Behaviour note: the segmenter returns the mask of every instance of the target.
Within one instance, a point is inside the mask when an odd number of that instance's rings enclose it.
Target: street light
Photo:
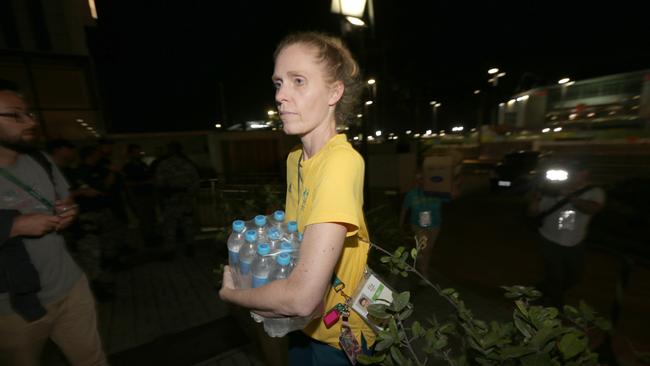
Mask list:
[[[343,15],[350,24],[357,26],[365,26],[365,22],[361,19],[363,18],[366,6],[366,0],[331,0],[331,12],[334,13]],[[372,18],[371,23],[372,25]]]
[[[559,80],[558,83],[559,84],[561,85],[569,83],[571,81],[570,78],[563,78]]]
[[[364,103],[366,104],[364,105],[369,106],[373,104],[373,101],[371,100],[369,100]]]
[[[502,77],[506,76],[506,73],[504,72],[502,72],[497,74],[488,80],[488,82],[492,83],[492,84],[495,88],[498,84],[498,79]]]
[[[376,99],[377,91],[376,93],[377,88],[376,81],[374,78],[371,78],[367,80],[367,84],[370,90],[370,96],[372,99]]]
[[[442,104],[436,101],[432,101],[429,103],[432,107],[433,121],[433,130],[434,132],[437,131],[437,110],[441,105]]]
[[[362,19],[350,16],[346,16],[346,20],[353,25],[358,26],[365,26],[365,22]]]
[[[498,86],[498,82],[499,78],[506,76],[506,72],[502,72],[497,68],[492,68],[487,71],[488,74],[493,76],[487,81],[492,84],[493,88],[492,95],[492,101],[489,108],[490,114],[490,119],[493,124],[496,124],[496,120],[497,120],[496,116],[498,113],[495,106],[494,109],[492,106],[496,104],[497,100],[498,100],[496,87]]]
[[[268,116],[272,116],[277,114],[277,112],[273,110],[268,110],[267,113]]]

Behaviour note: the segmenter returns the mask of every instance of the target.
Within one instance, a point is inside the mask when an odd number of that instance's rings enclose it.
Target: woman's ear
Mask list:
[[[341,98],[343,94],[345,87],[342,81],[338,81],[334,82],[331,86],[330,91],[330,96],[329,103],[327,103],[331,106],[335,105]]]

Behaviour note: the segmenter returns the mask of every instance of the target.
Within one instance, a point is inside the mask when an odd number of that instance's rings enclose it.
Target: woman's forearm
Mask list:
[[[248,308],[266,317],[303,316],[312,314],[315,309],[322,300],[323,296],[315,296],[316,299],[307,298],[305,292],[300,290],[300,287],[292,284],[290,279],[274,281],[264,286],[253,289],[234,289],[224,288],[220,291],[220,295],[223,300]]]

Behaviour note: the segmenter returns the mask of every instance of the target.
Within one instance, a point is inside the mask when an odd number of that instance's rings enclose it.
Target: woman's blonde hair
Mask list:
[[[295,44],[299,44],[311,47],[316,51],[316,58],[319,62],[324,63],[326,74],[330,83],[338,81],[342,82],[344,86],[344,90],[340,99],[335,108],[335,117],[337,124],[345,123],[353,113],[362,89],[360,70],[358,65],[347,46],[343,43],[341,39],[318,32],[300,32],[287,35],[278,45],[274,54],[274,60],[276,60],[280,52],[285,48]]]

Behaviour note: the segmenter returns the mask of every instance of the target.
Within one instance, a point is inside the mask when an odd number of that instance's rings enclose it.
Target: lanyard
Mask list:
[[[301,164],[303,160],[303,156],[304,152],[302,150],[298,161],[297,166],[298,190],[298,195],[296,211],[296,222],[298,223],[299,219],[300,207],[300,203],[302,194],[301,189],[302,178],[301,173]]]
[[[0,174],[10,181],[15,184],[27,193],[44,205],[49,209],[54,209],[54,204],[44,197],[37,191],[20,180],[4,168],[0,168]]]

